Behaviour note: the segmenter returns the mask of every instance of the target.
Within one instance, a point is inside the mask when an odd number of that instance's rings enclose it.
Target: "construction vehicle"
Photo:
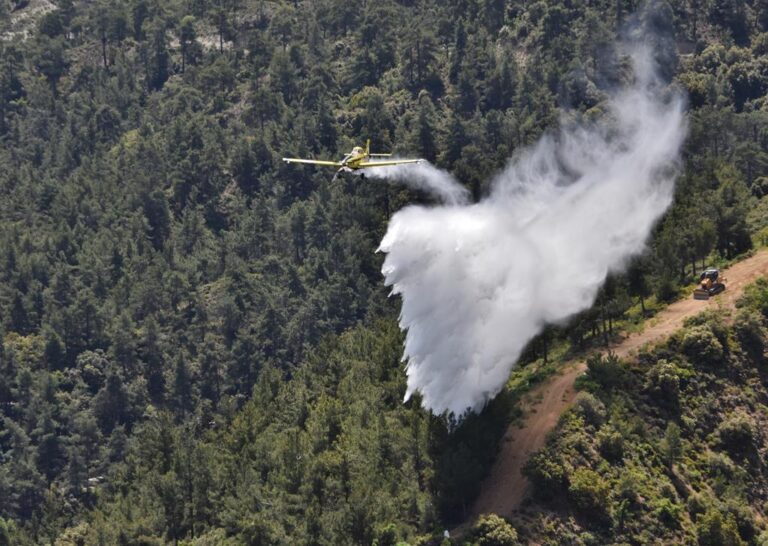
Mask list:
[[[720,277],[720,273],[718,269],[714,268],[709,268],[702,272],[700,276],[700,285],[694,290],[693,295],[694,299],[703,300],[707,300],[712,296],[724,291],[726,287],[725,283],[726,279]]]

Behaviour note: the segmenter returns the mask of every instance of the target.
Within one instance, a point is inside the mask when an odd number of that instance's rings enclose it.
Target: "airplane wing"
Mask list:
[[[424,160],[420,159],[406,159],[404,160],[378,161],[368,162],[362,162],[358,164],[358,168],[363,168],[385,166],[391,166],[405,164],[421,163]]]
[[[315,160],[292,158],[282,158],[283,161],[287,163],[292,163],[311,164],[325,166],[339,167],[343,166],[342,163],[331,161]]]

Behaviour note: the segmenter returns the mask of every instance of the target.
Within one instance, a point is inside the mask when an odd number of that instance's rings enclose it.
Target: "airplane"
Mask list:
[[[408,164],[421,163],[424,159],[400,159],[377,161],[371,161],[372,158],[382,158],[391,157],[391,153],[370,153],[370,139],[368,139],[365,148],[356,146],[339,162],[331,161],[292,158],[282,158],[283,162],[290,163],[311,164],[338,168],[336,176],[342,173],[350,173],[367,168]],[[361,172],[359,175],[363,180],[366,176]]]

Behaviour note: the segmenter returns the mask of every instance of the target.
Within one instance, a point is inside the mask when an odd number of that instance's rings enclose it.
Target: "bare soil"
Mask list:
[[[573,403],[576,393],[574,386],[576,378],[586,370],[585,360],[568,362],[560,374],[551,378],[531,391],[523,402],[524,417],[522,421],[511,423],[502,440],[498,456],[489,474],[482,484],[480,493],[471,511],[470,522],[481,514],[492,513],[508,516],[520,507],[521,503],[529,493],[530,484],[521,471],[530,456],[544,446],[547,434],[555,427],[561,414]],[[657,344],[682,326],[684,320],[708,308],[732,308],[746,286],[762,276],[768,274],[768,250],[765,249],[721,272],[728,282],[726,291],[708,300],[695,300],[690,297],[671,304],[647,322],[642,332],[631,335],[608,348],[621,357],[632,356],[645,345]]]

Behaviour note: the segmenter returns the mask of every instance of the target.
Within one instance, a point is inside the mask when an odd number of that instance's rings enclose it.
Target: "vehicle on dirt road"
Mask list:
[[[702,272],[700,276],[700,285],[694,290],[693,295],[694,299],[707,300],[711,297],[722,292],[726,289],[726,278],[721,278],[719,270],[715,268],[709,268]]]

